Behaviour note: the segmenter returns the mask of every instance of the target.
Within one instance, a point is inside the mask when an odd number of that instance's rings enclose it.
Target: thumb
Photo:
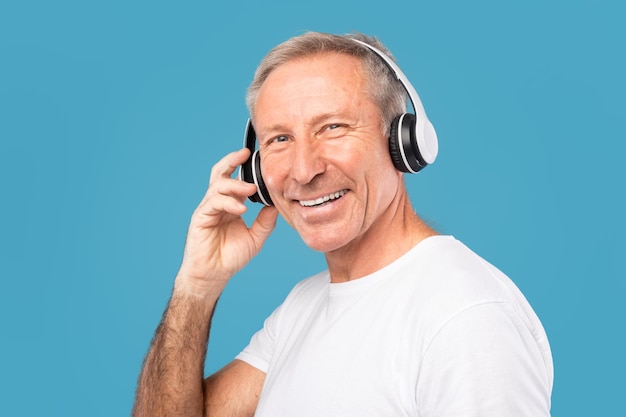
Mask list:
[[[250,229],[250,232],[258,251],[274,229],[276,224],[278,213],[277,209],[274,207],[268,207],[266,206],[261,209]]]

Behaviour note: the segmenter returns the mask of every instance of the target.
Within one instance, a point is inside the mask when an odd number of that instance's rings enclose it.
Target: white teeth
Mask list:
[[[347,190],[343,190],[318,198],[314,200],[301,200],[300,202],[301,206],[306,207],[310,207],[322,204],[331,200],[337,199],[345,194],[346,194]]]

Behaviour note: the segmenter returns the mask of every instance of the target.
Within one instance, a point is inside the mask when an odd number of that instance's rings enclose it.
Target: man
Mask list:
[[[544,329],[524,298],[509,278],[450,236],[440,236],[414,213],[401,173],[390,159],[388,140],[393,118],[405,111],[406,93],[386,64],[370,49],[354,41],[353,37],[386,51],[375,39],[359,35],[337,36],[310,32],[279,45],[261,63],[248,93],[248,106],[259,143],[262,177],[274,206],[264,207],[249,229],[242,219],[245,198],[257,192],[256,185],[231,178],[237,168],[251,157],[249,148],[229,154],[213,167],[208,191],[191,218],[182,265],[175,281],[172,297],[147,355],[137,391],[134,416],[455,416],[549,416],[553,363]],[[211,317],[220,294],[231,277],[256,255],[273,229],[279,212],[310,247],[325,254],[328,270],[299,283],[237,358],[215,374],[203,380],[203,367]]]

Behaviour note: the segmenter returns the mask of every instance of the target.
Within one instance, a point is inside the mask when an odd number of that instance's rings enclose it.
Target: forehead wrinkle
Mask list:
[[[309,126],[331,117],[349,114],[349,109],[358,108],[362,99],[371,100],[367,87],[366,76],[363,69],[362,63],[355,58],[348,55],[335,53],[327,53],[294,59],[283,64],[272,71],[261,86],[252,116],[254,122],[257,118],[260,107],[264,107],[263,114],[269,114],[270,120],[278,115],[279,120],[265,128],[258,126],[257,134],[264,135],[279,131],[284,132],[289,129],[290,123],[284,119],[293,118],[303,121]],[[299,65],[310,65],[320,63],[332,73],[323,70],[324,76],[309,72],[301,75],[299,71],[293,71]],[[346,68],[336,67],[342,63],[332,59],[333,54],[354,59],[353,64]],[[270,111],[274,108],[270,101],[284,101],[278,105],[287,110],[285,114],[275,115]],[[351,72],[338,75],[347,68]],[[337,77],[333,76],[332,70],[336,70]],[[346,75],[352,82],[345,82]],[[295,105],[290,105],[289,101],[293,101]],[[258,106],[265,101],[265,106]]]

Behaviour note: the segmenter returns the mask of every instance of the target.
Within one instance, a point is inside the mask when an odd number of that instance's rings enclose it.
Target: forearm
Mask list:
[[[169,416],[204,416],[203,373],[211,318],[217,301],[217,296],[200,297],[175,287],[172,297],[156,332],[142,370],[139,380],[133,412],[133,417],[148,416],[152,417]]]
[[[241,216],[246,210],[244,199],[256,192],[256,185],[232,179],[233,171],[247,160],[250,152],[246,148],[223,157],[212,169],[208,190],[192,216],[186,240],[182,264],[174,286],[172,297],[158,328],[147,356],[139,379],[133,417],[186,416],[203,416],[206,394],[210,403],[215,398],[225,398],[222,392],[240,384],[239,378],[243,375],[244,382],[253,388],[246,392],[250,398],[244,399],[251,410],[256,403],[253,398],[260,392],[264,376],[250,369],[243,373],[231,371],[227,372],[230,377],[218,380],[234,382],[214,384],[218,388],[203,389],[203,371],[211,319],[217,300],[230,278],[257,254],[276,224],[277,212],[276,208],[264,207],[249,228]],[[241,366],[229,369],[241,370]],[[222,414],[233,415],[230,411]]]

